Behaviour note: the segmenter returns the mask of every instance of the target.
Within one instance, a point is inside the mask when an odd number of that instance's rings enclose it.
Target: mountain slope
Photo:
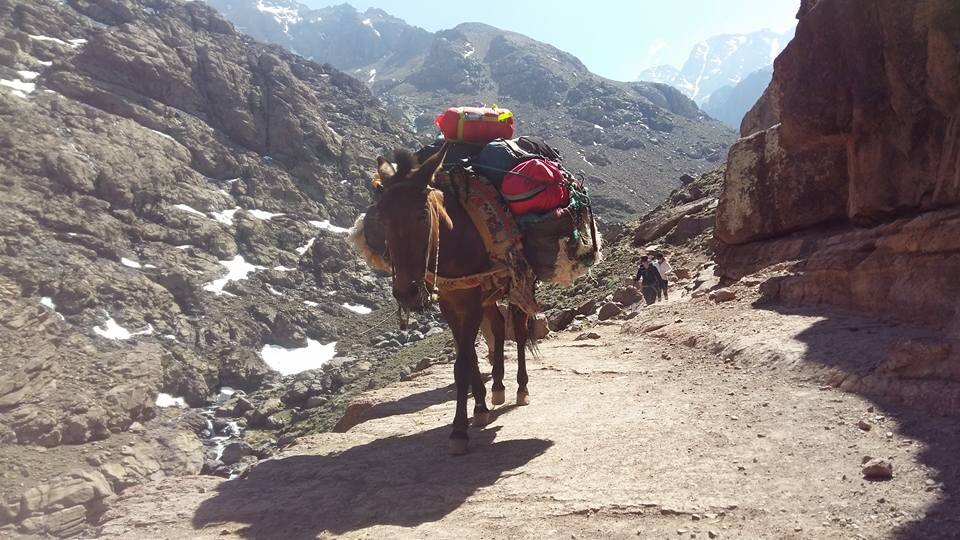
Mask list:
[[[732,34],[715,36],[695,45],[683,67],[678,71],[670,66],[659,66],[646,70],[640,74],[639,79],[668,84],[677,88],[700,105],[705,104],[714,92],[726,86],[735,86],[758,70],[769,67],[793,36],[793,29],[781,34],[768,29],[748,34]]]
[[[703,110],[711,116],[723,122],[734,129],[739,129],[744,116],[760,98],[772,79],[772,65],[753,72],[735,86],[726,86],[714,91],[702,105]]]
[[[564,153],[568,167],[584,173],[600,207],[600,218],[607,222],[619,221],[652,208],[678,184],[680,175],[708,169],[721,160],[734,136],[728,128],[703,116],[696,106],[677,91],[661,84],[612,82],[592,74],[575,56],[530,38],[482,24],[467,23],[431,35],[373,8],[361,14],[346,5],[315,10],[300,7],[301,21],[288,24],[283,36],[257,30],[265,26],[282,27],[270,12],[291,5],[264,0],[208,0],[239,27],[247,29],[255,37],[281,45],[345,69],[371,86],[397,119],[414,128],[424,143],[435,137],[434,117],[451,105],[499,104],[516,112],[518,134],[541,136]]]
[[[67,534],[96,516],[118,491],[151,477],[204,470],[228,474],[219,452],[246,426],[264,442],[291,420],[292,409],[313,395],[337,395],[357,374],[386,359],[392,350],[367,348],[361,311],[377,308],[386,299],[385,282],[370,275],[348,248],[342,232],[368,203],[369,172],[382,149],[412,143],[411,134],[398,128],[364,85],[337,70],[250,40],[203,3],[166,0],[0,0],[0,167],[4,189],[0,190],[0,457],[0,528],[15,522],[23,533]],[[223,386],[250,392],[266,387],[283,395],[293,350],[327,366],[298,375],[301,386],[269,423],[264,415],[213,422],[213,411],[176,413],[175,405],[208,406]],[[63,501],[36,494],[70,493]]]

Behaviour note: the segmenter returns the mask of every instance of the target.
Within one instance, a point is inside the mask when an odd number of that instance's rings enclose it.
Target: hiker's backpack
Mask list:
[[[559,166],[554,162],[542,159],[531,159],[522,162],[505,175],[501,187],[501,191],[510,209],[514,215],[519,216],[531,213],[546,213],[556,209],[566,207],[570,201],[570,195],[565,176]]]
[[[454,142],[465,142],[477,144],[485,144],[497,138],[509,139],[513,136],[514,126],[513,114],[508,109],[468,107],[453,107],[436,117],[435,124],[443,134],[446,140]]]
[[[496,187],[500,190],[504,175],[510,171],[522,161],[536,157],[520,148],[514,140],[506,139],[496,139],[485,146],[477,155],[470,159],[470,164],[475,172],[485,177]]]

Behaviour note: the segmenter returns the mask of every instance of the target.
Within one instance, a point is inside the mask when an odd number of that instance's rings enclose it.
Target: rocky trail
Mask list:
[[[560,333],[541,343],[542,358],[530,364],[532,405],[512,406],[510,382],[514,373],[508,361],[508,404],[496,410],[490,426],[471,429],[471,453],[462,457],[448,457],[446,440],[454,406],[451,365],[438,364],[354,401],[341,426],[349,431],[308,436],[233,481],[201,476],[164,480],[128,490],[107,514],[99,533],[108,538],[312,538],[316,536],[456,538],[479,533],[482,537],[567,538],[622,537],[669,538],[951,538],[957,529],[957,494],[960,472],[950,460],[960,446],[956,422],[900,407],[894,399],[848,393],[823,382],[836,369],[851,370],[850,362],[866,363],[884,340],[908,338],[915,330],[834,310],[778,310],[754,308],[753,290],[742,286],[730,301],[720,303],[703,296],[645,308],[628,321],[583,322],[581,330]],[[867,479],[861,469],[868,458],[882,459],[893,467],[892,480]],[[832,356],[823,352],[843,336],[845,344]]]

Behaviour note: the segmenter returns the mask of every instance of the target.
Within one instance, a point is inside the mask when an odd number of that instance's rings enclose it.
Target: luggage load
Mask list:
[[[559,164],[561,154],[540,139],[524,136],[513,140],[513,119],[507,110],[470,108],[452,108],[436,119],[447,140],[438,140],[415,153],[420,163],[445,148],[443,170],[435,177],[435,186],[460,201],[483,238],[489,255],[512,268],[513,279],[531,272],[540,281],[569,285],[601,260],[601,239],[593,216],[587,187]],[[389,273],[391,269],[383,226],[374,203],[356,222],[349,239],[372,268]],[[487,116],[509,114],[505,121],[465,119],[459,137],[456,131],[462,111],[484,111]],[[486,127],[490,133],[482,134],[478,127]],[[491,135],[496,130],[502,130],[501,134]]]
[[[521,162],[539,156],[527,152],[519,146],[515,140],[503,139],[496,139],[483,147],[481,151],[470,159],[470,164],[473,170],[486,178],[496,187],[500,189],[505,175]]]
[[[468,160],[472,159],[480,153],[486,146],[469,143],[458,143],[448,142],[443,139],[437,139],[437,140],[415,152],[418,162],[421,163],[442,149],[445,144],[447,149],[444,158],[442,168],[445,170],[452,166],[462,164],[464,160]]]
[[[560,208],[564,208],[570,203],[570,197],[567,179],[560,167],[554,162],[542,159],[530,159],[519,164],[504,176],[501,187],[501,191],[512,213],[516,216],[521,216],[532,213],[546,213]]]
[[[435,124],[443,134],[446,140],[453,142],[464,142],[478,144],[486,144],[497,138],[510,139],[514,132],[514,120],[513,115],[508,109],[469,107],[453,107],[436,117]]]
[[[586,274],[592,266],[602,259],[601,248],[602,240],[595,223],[587,189],[580,181],[569,182],[569,204],[565,207],[543,214],[528,214],[517,218],[522,233],[525,257],[540,281],[567,285],[572,284],[577,278]]]

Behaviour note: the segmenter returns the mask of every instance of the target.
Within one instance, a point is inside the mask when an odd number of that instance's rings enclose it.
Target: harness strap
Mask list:
[[[507,194],[501,193],[504,199],[511,202],[521,201],[529,199],[547,189],[548,185],[541,185],[528,191],[517,194]]]
[[[485,279],[509,273],[509,269],[504,266],[500,266],[491,270],[466,276],[451,278],[436,275],[435,273],[428,271],[425,277],[442,290],[456,290],[476,287]]]

